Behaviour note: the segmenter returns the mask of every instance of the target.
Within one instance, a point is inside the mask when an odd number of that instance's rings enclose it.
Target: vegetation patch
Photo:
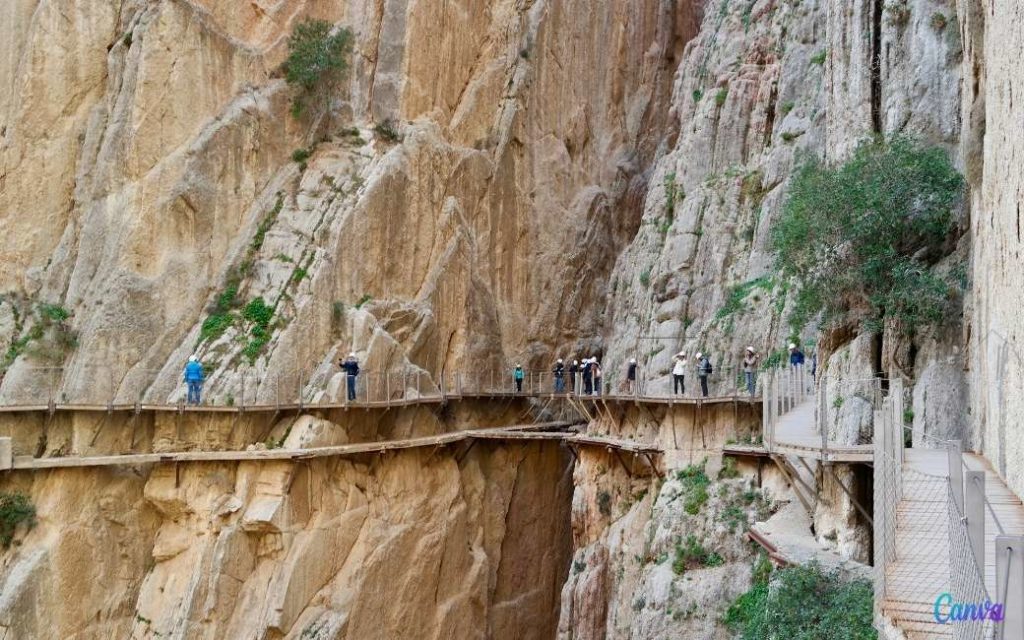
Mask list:
[[[826,51],[822,50],[810,58],[810,63],[816,65],[823,65],[827,57]]]
[[[687,536],[685,542],[676,542],[672,567],[676,575],[683,575],[686,571],[699,568],[719,566],[725,563],[721,555],[704,547],[693,534]]]
[[[697,514],[709,498],[707,489],[710,482],[705,470],[706,461],[698,465],[690,465],[678,471],[676,475],[677,479],[682,485],[681,494],[684,499],[684,510],[691,515]]]
[[[765,638],[778,638],[828,640],[875,640],[878,634],[873,627],[873,587],[868,580],[843,581],[836,573],[824,572],[818,565],[796,566],[772,572],[762,555],[754,565],[754,583],[750,590],[739,596],[728,609],[722,622],[741,640],[761,640]]]
[[[296,118],[302,117],[313,106],[324,110],[328,105],[330,98],[341,84],[348,69],[348,58],[352,50],[353,38],[351,31],[343,28],[332,31],[332,24],[323,20],[307,19],[297,24],[288,40],[288,56],[284,64],[286,82],[296,90],[292,103],[292,115]]]
[[[813,158],[802,163],[793,175],[780,220],[771,231],[778,269],[797,284],[795,307],[789,322],[795,332],[821,311],[824,324],[860,321],[867,330],[877,331],[885,319],[894,319],[909,335],[919,328],[943,322],[955,289],[954,283],[933,274],[929,268],[949,254],[956,229],[955,211],[962,198],[963,180],[941,148],[925,146],[908,138],[898,137],[889,141],[875,140],[862,143],[845,163],[831,167]]]
[[[718,107],[723,106],[727,98],[728,92],[728,87],[723,87],[716,92],[715,98],[715,102]]]
[[[0,492],[0,543],[6,549],[10,547],[18,527],[24,525],[30,528],[35,525],[36,515],[36,509],[27,496],[22,493],[16,493]]]
[[[390,118],[378,123],[373,127],[373,130],[378,137],[388,142],[399,142],[401,138],[396,122]]]

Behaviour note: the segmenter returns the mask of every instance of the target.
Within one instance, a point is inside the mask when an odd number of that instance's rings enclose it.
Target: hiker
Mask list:
[[[580,383],[578,377],[580,370],[579,360],[573,360],[573,362],[568,368],[570,379],[570,393],[579,393]]]
[[[554,393],[561,394],[565,392],[565,384],[564,380],[565,372],[565,368],[563,360],[559,358],[556,362],[553,370],[554,378]]]
[[[793,367],[802,366],[805,361],[805,356],[795,343],[791,342],[788,346],[790,357],[790,365]]]
[[[817,358],[816,352],[811,353],[811,366],[810,364],[812,379],[812,383],[816,383]]]
[[[514,371],[514,378],[516,390],[517,394],[522,392],[522,388],[524,376],[524,372],[522,366],[519,364],[517,364]]]
[[[602,370],[596,357],[591,357],[591,364],[594,388],[594,395],[601,395]]]
[[[713,367],[708,357],[699,352],[696,354],[697,362],[697,373],[699,380],[701,389],[702,397],[708,397],[708,376],[713,373]]]
[[[189,358],[184,370],[184,380],[187,385],[187,400],[188,404],[197,405],[201,403],[201,391],[205,376],[203,368],[196,355],[191,355]]]
[[[678,395],[685,395],[686,352],[681,351],[674,356],[675,362],[672,369],[673,385],[673,394]]]
[[[593,391],[593,379],[592,375],[593,371],[590,360],[585,358],[582,362],[582,369],[581,373],[583,389],[583,395],[592,395]]]
[[[749,345],[746,349],[745,356],[742,362],[746,383],[747,390],[751,398],[755,396],[756,378],[756,374],[758,361],[758,357],[753,347]]]
[[[629,394],[635,394],[637,391],[636,380],[637,366],[637,362],[635,358],[630,358],[628,363],[626,377],[626,389]]]
[[[347,385],[347,397],[348,401],[356,401],[356,387],[357,377],[359,373],[359,366],[354,352],[350,352],[346,358],[339,363],[340,368],[345,372]]]

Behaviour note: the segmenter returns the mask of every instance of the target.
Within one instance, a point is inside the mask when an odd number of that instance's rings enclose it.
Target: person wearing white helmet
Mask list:
[[[357,377],[359,374],[359,365],[354,352],[350,352],[346,358],[339,363],[340,368],[346,373],[347,398],[350,402],[356,400]]]
[[[750,397],[754,397],[756,386],[756,377],[758,358],[756,352],[752,346],[747,346],[742,363],[745,377],[747,390]]]
[[[590,358],[585,358],[581,364],[581,372],[583,391],[584,395],[593,395],[593,366]]]
[[[522,365],[517,363],[515,367],[513,375],[516,390],[517,394],[522,392],[523,383],[525,375]]]
[[[805,361],[805,355],[795,342],[790,342],[788,346],[790,357],[790,366],[795,367],[802,366]]]
[[[572,364],[568,368],[570,383],[570,393],[577,394],[579,393],[581,386],[581,382],[579,378],[581,370],[579,360],[573,360]]]
[[[633,396],[637,391],[636,377],[637,373],[637,362],[635,358],[630,358],[627,365],[626,380],[626,391]]]
[[[706,354],[698,352],[696,355],[697,363],[697,373],[700,384],[702,397],[708,397],[708,378],[713,372],[712,364]]]
[[[565,392],[565,366],[563,360],[558,358],[553,369],[554,385],[554,393],[561,394]]]
[[[673,393],[676,395],[685,395],[686,351],[681,351],[674,356],[674,363],[672,371],[673,383]]]
[[[602,370],[597,358],[593,355],[591,358],[591,365],[594,388],[594,395],[601,395]]]
[[[197,405],[201,403],[201,391],[205,376],[203,368],[196,355],[191,355],[189,358],[184,370],[184,380],[187,386],[187,392],[188,404]]]

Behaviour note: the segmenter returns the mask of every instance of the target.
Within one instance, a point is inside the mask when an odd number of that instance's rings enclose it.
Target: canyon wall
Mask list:
[[[18,536],[16,548],[5,553],[0,568],[0,636],[11,638],[447,638],[552,638],[558,619],[558,593],[568,572],[571,547],[569,504],[572,493],[570,457],[557,444],[527,443],[520,445],[481,445],[462,452],[423,449],[349,459],[321,459],[302,462],[233,462],[84,469],[7,475],[2,488],[26,492],[38,509],[38,525]],[[292,429],[285,446],[317,444],[314,430]]]
[[[1018,3],[999,0],[987,3],[961,1],[957,4],[965,17],[963,28],[969,73],[964,79],[964,128],[963,145],[970,160],[968,175],[971,182],[973,294],[972,370],[971,403],[974,442],[1018,495],[1024,494],[1024,435],[1018,423],[1024,414],[1024,360],[1020,347],[1022,290],[1019,272],[1021,244],[1020,204],[1024,183],[1019,166],[1024,154],[1024,133],[1021,129],[1022,110],[1019,98],[1024,80],[1019,67],[1021,53],[1024,10]]]

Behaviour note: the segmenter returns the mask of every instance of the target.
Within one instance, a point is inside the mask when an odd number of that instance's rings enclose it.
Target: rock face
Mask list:
[[[0,623],[9,637],[36,638],[179,637],[186,638],[390,638],[401,637],[552,638],[558,620],[557,595],[567,573],[571,547],[568,513],[572,488],[567,455],[555,445],[531,444],[520,447],[476,448],[458,463],[452,455],[408,452],[368,461],[323,460],[309,463],[238,463],[129,469],[122,472],[89,471],[13,477],[4,484],[28,491],[38,508],[40,524],[19,541],[20,550],[6,554],[0,586]],[[305,437],[294,429],[290,439]],[[104,585],[91,593],[88,584]]]
[[[1021,292],[1014,268],[1019,234],[1019,73],[1021,8],[1008,0],[808,0],[320,1],[102,0],[74,5],[54,0],[24,0],[0,5],[0,344],[0,401],[179,401],[182,362],[196,352],[209,370],[206,394],[218,404],[337,397],[337,357],[355,350],[372,385],[411,394],[455,371],[505,376],[514,362],[545,371],[553,358],[601,354],[612,387],[634,356],[650,389],[666,389],[672,353],[702,350],[715,362],[714,391],[732,391],[744,346],[776,358],[789,337],[787,287],[771,276],[770,238],[793,166],[805,152],[838,161],[866,135],[910,133],[948,148],[970,182],[970,232],[957,251],[971,256],[973,288],[960,321],[908,342],[887,328],[881,336],[833,335],[819,347],[830,433],[845,442],[866,441],[874,429],[861,379],[881,374],[907,381],[915,434],[971,439],[1023,493],[1021,361],[1016,346]],[[391,637],[408,633],[525,637],[715,637],[723,632],[691,611],[709,607],[658,562],[630,564],[631,554],[671,553],[676,538],[697,530],[725,546],[729,562],[697,581],[724,599],[742,588],[748,559],[710,521],[687,520],[672,506],[672,481],[660,488],[598,473],[599,461],[577,467],[573,514],[576,559],[556,612],[569,547],[534,544],[531,529],[561,541],[570,490],[565,461],[551,451],[513,449],[471,454],[462,464],[405,454],[373,465],[190,466],[179,480],[145,469],[118,474],[64,471],[9,479],[36,499],[42,523],[5,562],[0,621],[21,636],[332,637]],[[351,29],[355,43],[348,76],[326,113],[295,120],[281,69],[292,27],[309,16]],[[868,547],[851,505],[830,483],[815,522],[844,554],[863,557]],[[47,603],[64,597],[71,583],[117,584],[101,599],[80,599],[56,614]],[[695,461],[656,424],[670,471]],[[397,593],[411,606],[383,622],[372,614]],[[92,425],[60,425],[60,441],[74,449]],[[600,487],[618,497],[611,515],[593,511]],[[176,447],[172,433],[154,425],[154,447]],[[390,435],[414,432],[423,424],[407,418]],[[104,498],[80,509],[83,486]],[[315,423],[304,423],[302,445],[316,441]],[[65,452],[55,436],[49,454]]]
[[[971,402],[975,442],[1019,495],[1024,491],[1024,438],[1018,423],[1024,414],[1020,312],[1022,297],[1020,278],[1013,267],[1020,261],[1020,195],[1024,180],[1014,168],[1024,153],[1024,140],[1019,126],[1021,106],[1013,100],[1024,79],[1017,63],[1023,46],[1018,32],[1024,13],[1018,3],[999,1],[987,4],[959,1],[964,20],[965,48],[971,62],[970,89],[963,95],[965,117],[963,144],[970,160],[968,175],[972,182],[973,288]]]

